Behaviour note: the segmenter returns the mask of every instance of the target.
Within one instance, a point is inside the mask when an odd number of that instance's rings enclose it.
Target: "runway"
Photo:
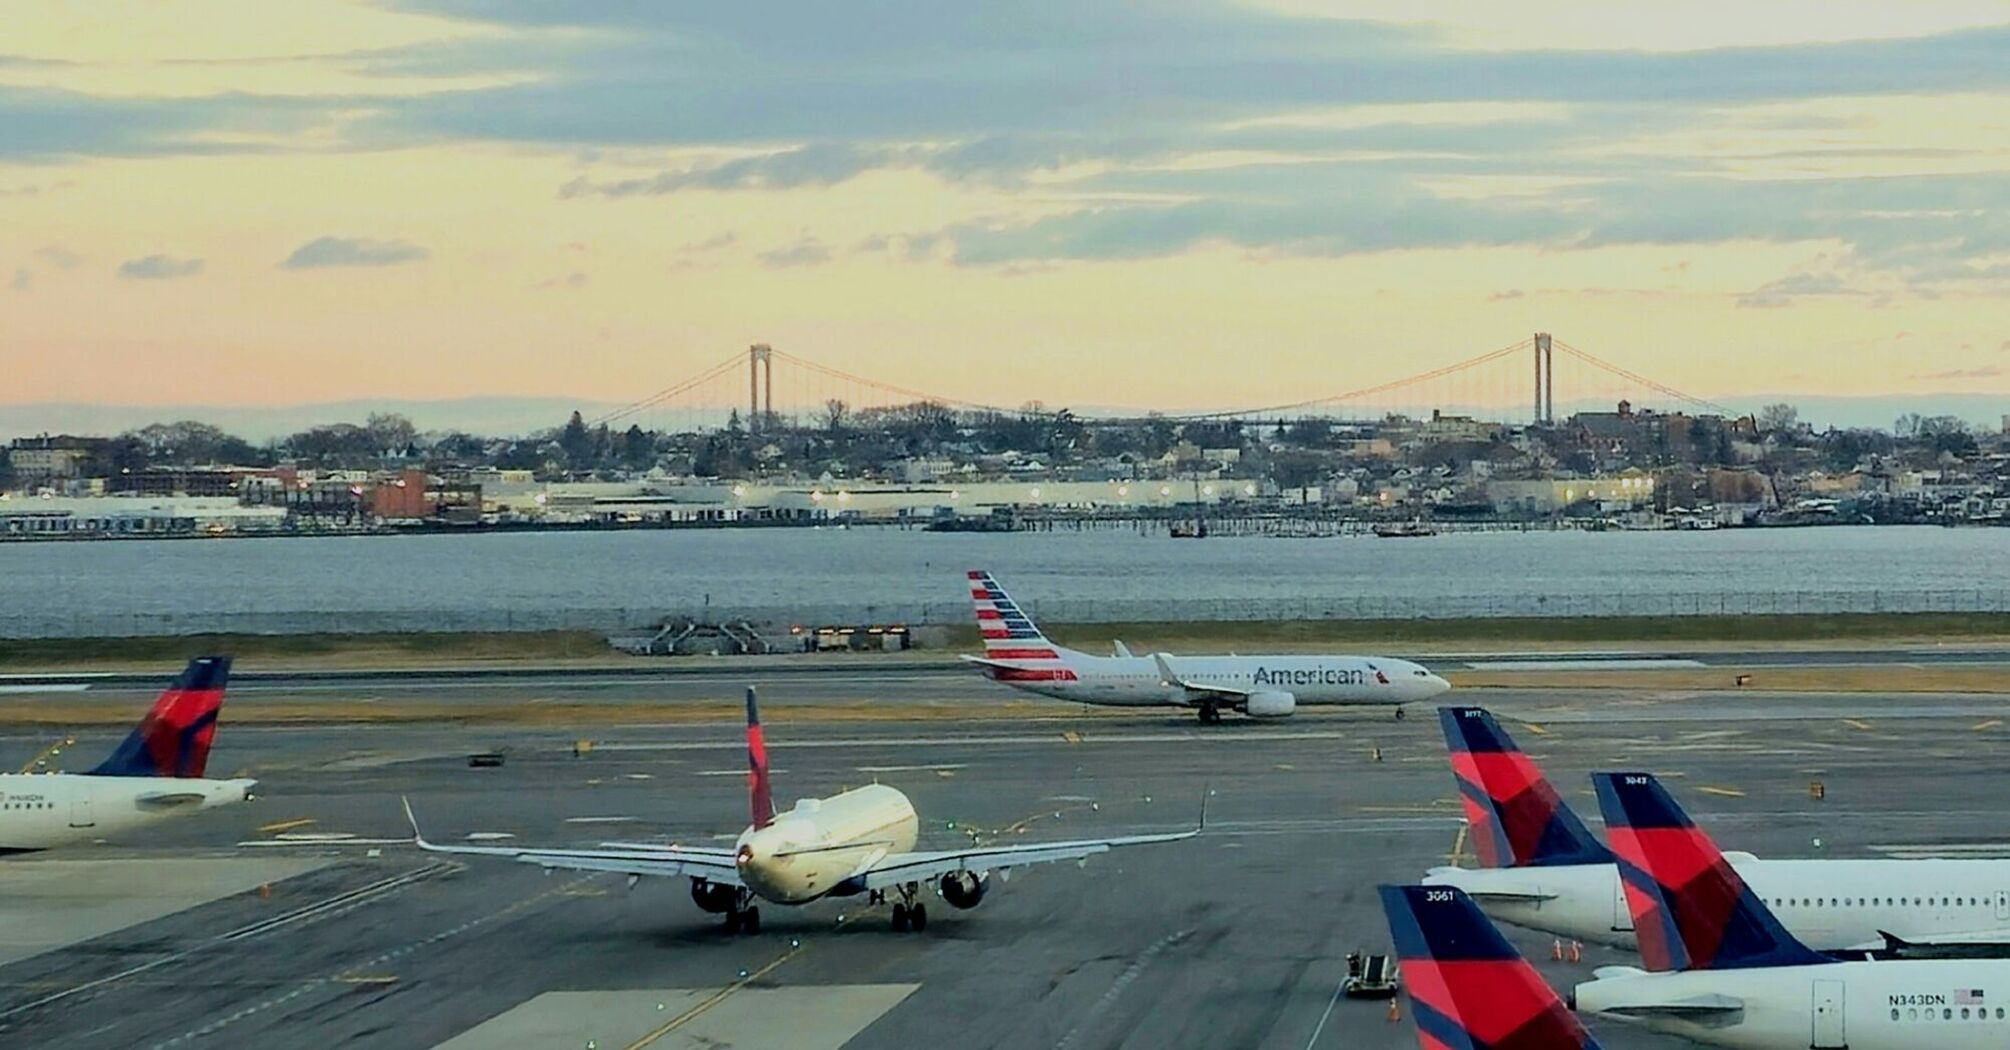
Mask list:
[[[731,722],[579,731],[423,726],[236,727],[220,731],[211,770],[259,776],[261,799],[49,858],[103,860],[143,887],[160,857],[264,864],[277,855],[317,864],[311,871],[0,966],[0,1044],[67,1048],[268,1047],[309,1038],[315,1046],[765,1046],[780,1038],[864,1050],[938,1044],[947,1030],[968,1047],[1115,1047],[1412,1048],[1410,1019],[1390,1023],[1383,1004],[1334,1000],[1346,952],[1388,946],[1373,887],[1445,862],[1459,818],[1434,719],[1359,713],[1204,728],[1177,714],[961,722],[801,723],[771,727],[778,801],[878,779],[907,791],[923,816],[923,848],[970,832],[1014,840],[1187,827],[1210,787],[1209,829],[1197,840],[1020,872],[967,913],[934,901],[926,934],[893,934],[884,913],[845,903],[766,909],[760,936],[729,936],[691,904],[684,882],[550,875],[505,861],[447,863],[407,847],[398,797],[409,794],[431,837],[573,844],[655,836],[706,844],[745,825],[742,741]],[[1574,804],[1592,809],[1584,773],[1619,766],[1660,771],[1725,845],[1773,856],[1906,854],[1946,842],[1965,855],[2010,854],[2010,820],[1997,807],[2007,704],[1992,697],[1650,696],[1590,691],[1580,697],[1492,690],[1477,699],[1497,708]],[[1561,987],[1627,955],[1593,948],[1579,965],[1548,963],[1548,940],[1513,935]],[[0,735],[0,766],[18,766],[44,742],[33,733]],[[1598,1034],[1612,1050],[1687,1045],[1610,1028]],[[502,769],[469,769],[467,751],[507,747]],[[0,863],[0,903],[8,885],[47,860]],[[119,734],[85,733],[74,752],[93,757]]]
[[[985,680],[959,659],[858,656],[751,658],[740,664],[687,664],[659,658],[637,658],[608,666],[502,666],[287,670],[237,667],[230,683],[232,702],[242,708],[264,702],[364,701],[368,702],[515,703],[553,701],[655,704],[734,700],[747,685],[757,686],[773,701],[789,705],[824,703],[948,703],[1025,698],[1009,688]],[[1719,668],[1784,670],[1865,668],[1910,669],[2003,669],[2010,684],[2010,647],[1914,646],[1855,650],[1835,649],[1693,650],[1614,649],[1526,653],[1435,653],[1411,657],[1441,672],[1616,672]],[[92,703],[135,704],[151,699],[175,668],[167,667],[156,673],[28,673],[0,675],[0,704],[25,704],[47,699]]]

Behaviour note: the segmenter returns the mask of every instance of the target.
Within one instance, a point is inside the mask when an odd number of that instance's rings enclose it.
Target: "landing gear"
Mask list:
[[[1399,705],[1394,708],[1394,718],[1399,721],[1406,720],[1406,707]]]
[[[1201,724],[1208,725],[1221,724],[1222,718],[1218,705],[1211,703],[1203,703],[1198,710],[1198,719]]]
[[[927,914],[925,906],[916,899],[919,892],[919,884],[911,882],[899,886],[898,891],[902,899],[893,905],[892,914],[892,928],[897,932],[923,932],[927,925]]]
[[[752,895],[742,888],[733,904],[725,912],[725,931],[730,934],[740,933],[755,934],[760,933],[761,921],[760,912],[758,906],[751,905]]]

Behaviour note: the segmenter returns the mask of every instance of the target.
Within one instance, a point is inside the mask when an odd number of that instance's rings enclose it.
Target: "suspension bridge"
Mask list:
[[[1151,414],[1150,418],[1179,422],[1216,421],[1272,422],[1312,418],[1373,423],[1394,415],[1418,418],[1465,416],[1506,423],[1548,425],[1581,410],[1611,410],[1622,400],[1639,409],[1730,415],[1730,409],[1645,376],[1540,332],[1513,343],[1425,371],[1319,396],[1239,408]],[[601,415],[593,423],[675,432],[717,429],[736,419],[748,430],[813,428],[871,419],[875,414],[925,410],[1006,415],[1046,415],[1059,410],[1038,402],[1009,406],[923,390],[843,370],[766,344],[756,344],[654,393]],[[1112,421],[1140,417],[1135,414],[1099,412],[1086,415]]]

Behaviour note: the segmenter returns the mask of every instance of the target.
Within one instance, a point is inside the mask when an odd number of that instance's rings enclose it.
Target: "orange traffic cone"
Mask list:
[[[262,883],[259,888],[259,896],[261,900],[269,900],[272,894],[271,885],[268,883]]]
[[[1387,1020],[1392,1023],[1399,1022],[1401,1018],[1400,1006],[1396,997],[1392,996],[1390,1000],[1387,1015]]]
[[[1553,939],[1552,946],[1552,961],[1562,961],[1564,957],[1563,953],[1562,942],[1558,939]]]
[[[1582,961],[1582,947],[1581,942],[1574,940],[1570,944],[1569,961],[1573,963],[1578,963]]]

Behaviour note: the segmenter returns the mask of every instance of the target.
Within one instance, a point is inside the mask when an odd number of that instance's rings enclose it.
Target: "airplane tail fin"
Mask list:
[[[203,778],[226,688],[231,662],[230,656],[215,655],[193,658],[162,693],[140,723],[103,763],[90,771],[93,775],[113,776]]]
[[[1641,773],[1597,773],[1593,777],[1645,965],[1650,971],[1728,969],[1825,963],[1833,960],[1809,949],[1789,933],[1735,871],[1709,836],[1698,828],[1653,775]]]
[[[1483,1047],[1505,1050],[1598,1050],[1598,1044],[1552,988],[1502,936],[1469,896],[1457,888],[1383,885],[1379,890],[1401,969],[1413,1006],[1422,1050]]]
[[[1069,658],[1080,654],[1051,642],[988,571],[971,570],[967,574],[979,629],[985,645],[985,652],[981,662],[994,667],[1008,664],[1021,673],[997,677],[1016,680],[1044,680],[1073,677],[1072,672],[1065,671]]]
[[[1568,806],[1532,759],[1519,749],[1491,713],[1481,707],[1439,707],[1440,720],[1473,841],[1483,867],[1527,867],[1611,863],[1612,855]]]
[[[762,726],[759,718],[756,688],[748,686],[745,696],[747,723],[747,743],[749,763],[749,783],[752,826],[757,829],[764,828],[773,823],[775,812],[771,788],[769,760]]]

